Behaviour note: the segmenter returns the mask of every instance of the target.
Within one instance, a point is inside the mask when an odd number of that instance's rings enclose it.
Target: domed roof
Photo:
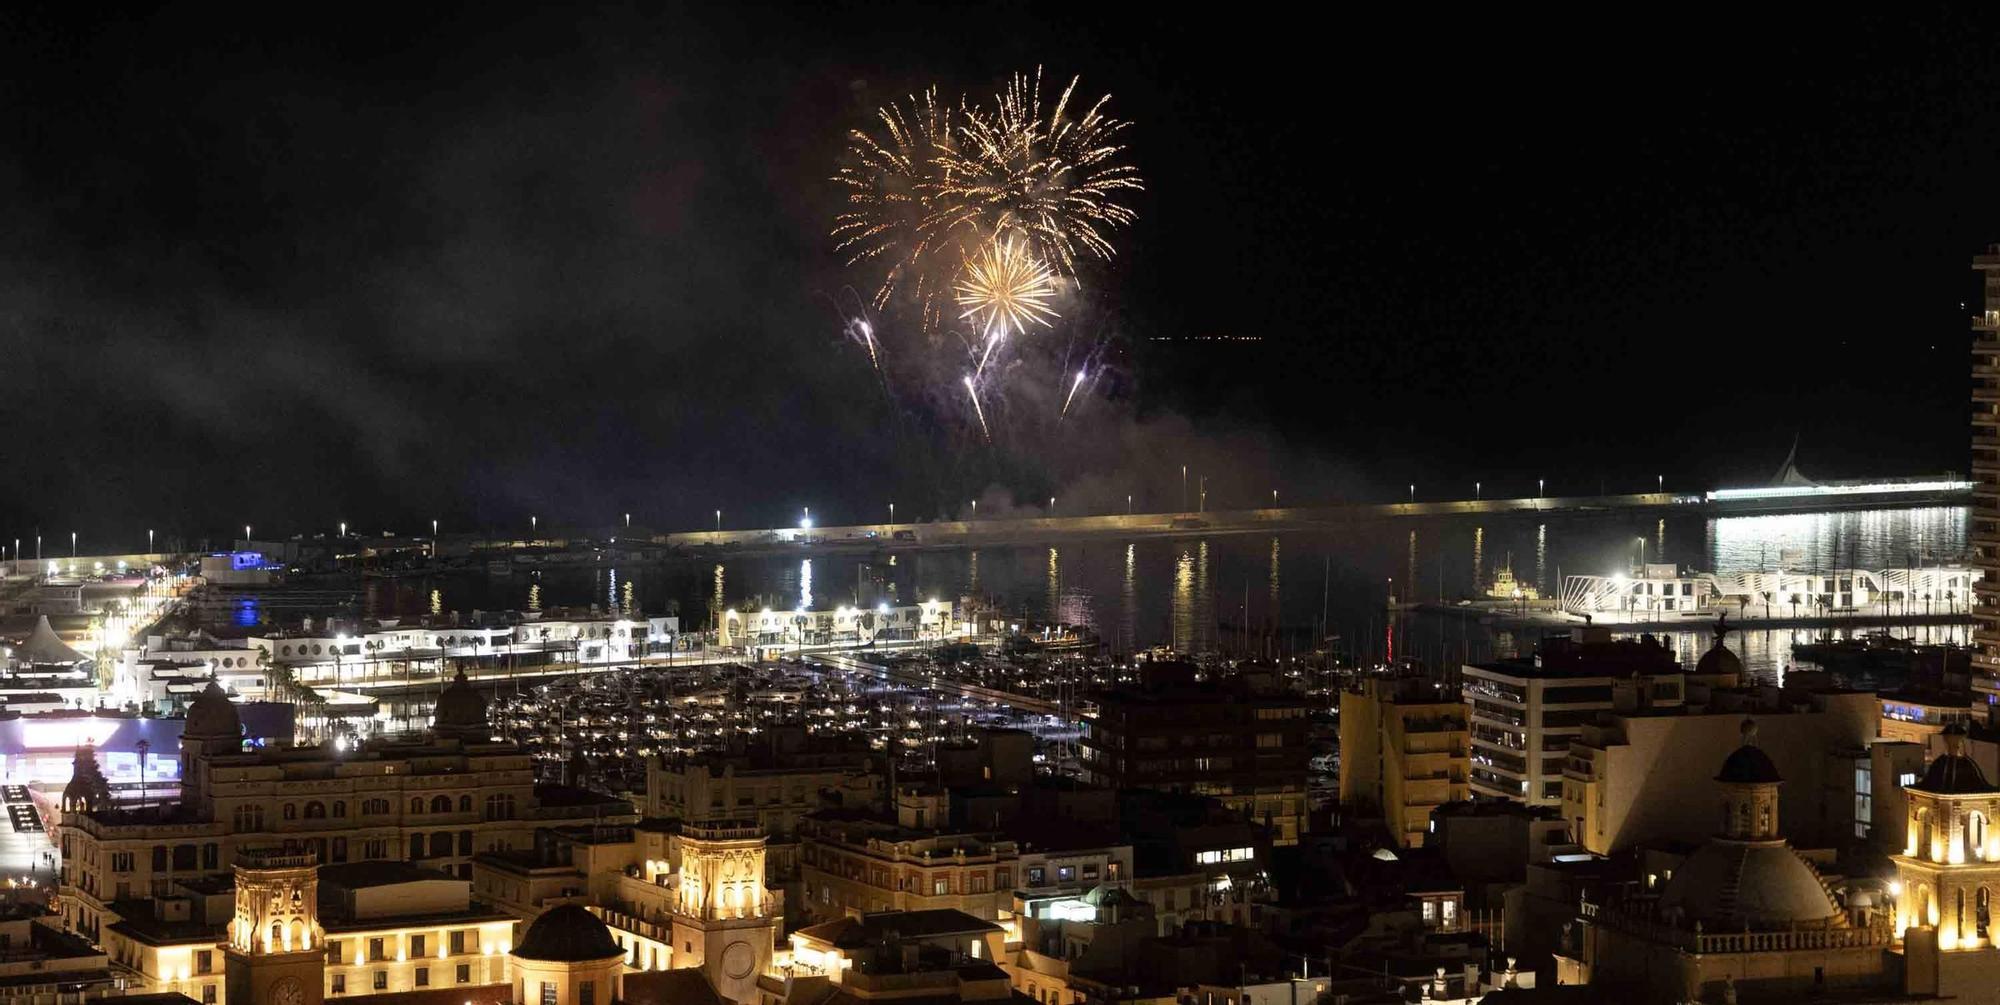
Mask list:
[[[1786,843],[1716,840],[1704,845],[1676,869],[1661,898],[1661,909],[1680,914],[1683,925],[1699,921],[1711,931],[1729,931],[1778,929],[1801,923],[1823,922],[1840,917],[1840,909],[1813,869]]]
[[[1721,642],[1730,634],[1730,615],[1725,611],[1716,623],[1716,644],[1708,648],[1708,653],[1702,653],[1702,658],[1694,666],[1694,673],[1701,675],[1719,675],[1723,673],[1733,673],[1738,676],[1744,674],[1744,661]]]
[[[240,737],[242,732],[241,722],[235,707],[216,681],[212,677],[207,686],[188,706],[182,735],[194,737]]]
[[[1946,751],[1931,762],[1923,778],[1917,783],[1906,788],[1932,794],[1980,794],[2000,792],[2000,788],[1989,783],[1979,765],[1964,754],[1965,726],[1961,723],[1952,723],[1941,733]]]
[[[453,680],[440,694],[434,711],[433,730],[441,735],[459,735],[482,738],[490,734],[486,699],[470,684],[461,667]]]
[[[1778,784],[1783,780],[1770,757],[1756,745],[1757,730],[1754,720],[1745,719],[1740,728],[1742,744],[1726,758],[1714,781],[1735,784]]]
[[[613,938],[607,926],[582,906],[569,902],[546,911],[533,922],[519,945],[512,950],[512,955],[523,959],[558,962],[589,962],[624,956],[624,951]]]

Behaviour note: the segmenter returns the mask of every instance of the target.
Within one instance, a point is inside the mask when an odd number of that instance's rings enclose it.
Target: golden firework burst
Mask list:
[[[1023,333],[1030,322],[1047,328],[1058,315],[1052,305],[1056,292],[1053,270],[1031,253],[1027,242],[1010,236],[986,241],[977,254],[965,262],[955,285],[957,303],[962,309],[960,319],[974,322],[978,330],[988,336]]]

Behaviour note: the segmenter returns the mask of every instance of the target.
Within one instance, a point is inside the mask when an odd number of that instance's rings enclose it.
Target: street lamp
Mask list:
[[[720,532],[721,528],[722,510],[717,508],[714,512],[716,528],[717,532]]]
[[[1408,500],[1412,505],[1414,502],[1414,483],[1409,484],[1409,495]]]
[[[77,546],[78,536],[77,532],[72,531],[71,535],[72,541],[72,559],[74,560],[77,556]]]
[[[1182,502],[1181,511],[1185,513],[1187,509],[1186,504],[1188,496],[1188,474],[1187,465],[1184,463],[1181,467],[1182,493]]]
[[[246,548],[248,548],[252,537],[252,526],[246,523],[244,526]]]
[[[1538,497],[1545,495],[1545,479],[1538,478],[1537,482],[1538,488],[1537,493]]]
[[[1049,512],[1052,517],[1055,513],[1055,506],[1056,500],[1054,496],[1049,497]]]
[[[888,505],[889,515],[889,524],[895,524],[895,503],[891,501]]]
[[[631,514],[627,511],[624,515],[625,528],[629,529],[631,525]]]
[[[1482,495],[1482,483],[1479,481],[1475,481],[1475,501],[1478,501]]]
[[[1656,491],[1663,493],[1663,488],[1664,476],[1662,474],[1656,476]]]
[[[347,536],[346,529],[348,528],[344,520],[339,523],[339,537],[343,539]]]
[[[154,554],[154,530],[149,528],[148,533],[148,554]]]
[[[538,534],[538,516],[534,515],[531,515],[531,535]]]
[[[437,518],[433,518],[432,522],[433,530],[433,540],[437,537],[439,529],[439,521]]]
[[[1129,492],[1127,497],[1128,501],[1128,516],[1133,513],[1133,496]]]
[[[977,499],[971,501],[971,509],[972,519],[976,521],[977,513]]]
[[[1276,508],[1278,504],[1278,490],[1273,489],[1271,493],[1273,508]]]

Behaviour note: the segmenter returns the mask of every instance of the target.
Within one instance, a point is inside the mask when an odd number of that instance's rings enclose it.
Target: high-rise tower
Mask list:
[[[1990,705],[2000,702],[2000,244],[1973,259],[1973,266],[1983,277],[1983,301],[1972,318],[1971,473],[1974,484],[1970,534],[1974,562],[1982,574],[1975,586],[1973,688]]]

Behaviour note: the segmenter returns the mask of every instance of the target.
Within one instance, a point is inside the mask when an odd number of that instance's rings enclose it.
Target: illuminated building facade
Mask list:
[[[1599,714],[1618,708],[1622,690],[1633,705],[1672,709],[1684,703],[1685,676],[1672,651],[1649,636],[1641,640],[1612,640],[1607,629],[1586,627],[1571,637],[1548,638],[1532,657],[1464,666],[1462,687],[1470,734],[1470,788],[1474,794],[1506,798],[1535,806],[1561,806],[1565,774],[1570,745]]]
[[[375,740],[344,751],[328,745],[246,751],[235,706],[213,685],[192,706],[182,730],[179,801],[67,815],[60,825],[62,911],[66,925],[92,938],[125,913],[120,903],[166,893],[179,881],[227,875],[238,850],[284,844],[313,851],[323,863],[402,860],[468,878],[475,852],[531,845],[536,828],[594,819],[614,823],[633,819],[627,803],[534,785],[532,758],[510,742],[491,741],[483,698],[462,679],[443,691],[430,735]]]
[[[1993,899],[2000,894],[2000,812],[2000,791],[1965,753],[1965,728],[1957,724],[1944,730],[1945,752],[1933,760],[1920,781],[1905,788],[1907,807],[1905,847],[1893,860],[1898,873],[1894,893],[1895,923],[1911,992],[1951,997],[1984,995],[2000,982],[2000,951],[1997,947]]]
[[[1602,1000],[1672,1002],[1735,1000],[1737,988],[1756,992],[1758,1000],[1792,1000],[1814,992],[1887,990],[1898,978],[1887,952],[1894,938],[1887,913],[1876,910],[1864,879],[1844,890],[1845,905],[1818,870],[1783,837],[1779,790],[1787,782],[1758,742],[1757,724],[1746,719],[1739,727],[1741,744],[1724,759],[1711,785],[1710,819],[1718,825],[1713,837],[1676,866],[1661,887],[1620,893],[1599,904],[1585,898],[1582,916],[1566,930],[1556,955],[1558,975],[1563,984],[1591,984]]]
[[[1098,842],[1080,830],[1072,846],[1028,845],[1002,834],[947,826],[950,798],[943,792],[907,789],[899,794],[895,820],[862,811],[821,811],[800,820],[801,919],[832,920],[850,912],[955,910],[985,920],[1005,918],[1017,889],[1046,894],[1126,881],[1133,875],[1131,846]]]
[[[1467,711],[1457,689],[1444,690],[1427,679],[1371,677],[1362,679],[1360,689],[1340,693],[1340,736],[1339,803],[1348,816],[1380,816],[1398,847],[1421,847],[1429,830],[1431,812],[1440,805],[1470,798]]]
[[[1701,694],[1704,710],[1698,715],[1679,707],[1663,712],[1634,709],[1627,713],[1603,713],[1568,742],[1560,810],[1578,844],[1594,854],[1607,855],[1672,841],[1696,841],[1705,835],[1713,797],[1713,785],[1694,773],[1672,770],[1673,762],[1690,750],[1719,750],[1731,747],[1746,712],[1756,711],[1769,754],[1784,770],[1786,818],[1796,821],[1791,834],[1809,847],[1836,847],[1854,836],[1856,770],[1852,762],[1833,756],[1842,751],[1856,751],[1868,787],[1873,781],[1867,750],[1874,740],[1876,699],[1865,693],[1835,692],[1757,701],[1753,692]]]
[[[840,607],[830,610],[724,610],[717,623],[717,645],[724,647],[746,647],[769,645],[859,644],[874,641],[913,641],[941,639],[970,633],[970,627],[960,624],[954,602],[933,600],[914,605],[865,607]]]
[[[1973,688],[1988,706],[2000,701],[2000,244],[1973,259],[1973,267],[1983,277],[1984,297],[1980,312],[1972,317],[1971,470],[1973,481],[1970,539],[1974,562],[1985,575],[1975,586],[1974,627]]]

